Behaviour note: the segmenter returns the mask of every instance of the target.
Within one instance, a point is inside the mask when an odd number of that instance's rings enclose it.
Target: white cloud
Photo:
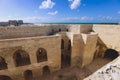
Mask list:
[[[118,11],[118,14],[120,14],[120,11]]]
[[[76,9],[80,6],[81,2],[81,0],[69,0],[67,1],[72,2],[70,6],[71,9]]]
[[[81,16],[81,20],[87,20],[89,18],[87,16],[83,16],[82,18]]]
[[[45,17],[35,16],[31,16],[22,18],[25,22],[42,22],[49,21],[50,18],[49,17]]]
[[[70,17],[64,18],[61,20],[72,21],[91,21],[95,19],[92,17],[82,16],[84,17]]]
[[[44,0],[39,7],[40,9],[44,9],[53,8],[55,4],[55,3],[50,0]]]
[[[49,15],[55,15],[59,12],[57,11],[53,11],[55,12],[48,12]]]

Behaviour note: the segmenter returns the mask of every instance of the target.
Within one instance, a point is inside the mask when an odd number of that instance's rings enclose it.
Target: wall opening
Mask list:
[[[50,35],[54,35],[54,30],[53,28],[49,34]]]
[[[25,80],[33,80],[33,74],[31,70],[27,70],[24,72],[24,76]]]
[[[50,71],[49,66],[44,66],[43,69],[43,75],[49,75],[50,73]]]
[[[8,76],[0,75],[0,80],[13,80]]]
[[[71,64],[71,41],[69,39],[67,49],[62,50],[61,53],[62,51],[61,56],[61,68],[69,67]]]
[[[61,32],[61,29],[59,29],[59,32]]]
[[[119,54],[116,50],[112,49],[107,49],[104,54],[104,57],[107,58],[112,59],[112,60],[118,57],[119,55]]]
[[[62,38],[61,43],[61,49],[64,49],[64,40]]]
[[[15,62],[16,67],[21,66],[27,65],[31,64],[30,59],[28,53],[24,52],[26,51],[20,50],[18,50],[14,53],[13,58]]]
[[[37,53],[37,62],[41,62],[49,60],[47,58],[47,51],[45,50],[46,49],[40,48],[38,49],[36,55]]]
[[[0,57],[0,70],[7,69],[8,67],[7,68],[7,63],[6,63],[4,58]]]
[[[70,30],[66,29],[67,32]]]

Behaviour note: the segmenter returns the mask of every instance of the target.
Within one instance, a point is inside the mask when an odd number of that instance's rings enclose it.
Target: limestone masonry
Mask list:
[[[78,66],[82,68],[90,64],[97,57],[108,57],[114,59],[119,56],[120,46],[120,36],[117,35],[120,34],[120,25],[45,25],[43,26],[27,26],[21,27],[23,26],[13,27],[0,27],[0,80],[38,80],[40,76],[47,74],[52,73],[66,67],[71,67]]]

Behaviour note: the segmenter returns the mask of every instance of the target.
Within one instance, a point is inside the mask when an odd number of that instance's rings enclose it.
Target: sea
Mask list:
[[[55,23],[34,23],[37,25],[42,25],[49,24],[47,25],[52,24],[67,24],[65,25],[70,24],[78,25],[81,24],[92,24],[90,25],[95,24],[101,24],[105,25],[103,24],[110,25],[118,25],[120,23],[87,23],[75,22],[57,22]]]

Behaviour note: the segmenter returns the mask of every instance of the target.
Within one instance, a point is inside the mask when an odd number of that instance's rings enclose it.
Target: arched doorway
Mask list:
[[[39,48],[36,53],[37,57],[37,61],[38,63],[41,62],[49,60],[47,58],[47,51],[45,49],[41,48]]]
[[[27,70],[24,72],[24,76],[25,80],[33,80],[33,74],[31,70]]]
[[[7,69],[8,67],[7,68],[7,63],[6,63],[4,58],[2,57],[0,57],[0,70]]]
[[[0,75],[0,80],[13,80],[8,76]]]
[[[105,52],[104,57],[107,58],[112,59],[112,60],[118,57],[119,55],[119,54],[116,50],[112,49],[107,49]]]
[[[71,41],[69,39],[67,48],[61,51],[62,52],[61,55],[61,68],[68,67],[71,65]]]
[[[47,75],[51,73],[50,72],[49,66],[44,66],[43,69],[43,75]]]
[[[21,66],[27,65],[31,64],[29,56],[29,54],[22,50],[18,50],[14,53],[13,58],[15,62],[16,67]]]

